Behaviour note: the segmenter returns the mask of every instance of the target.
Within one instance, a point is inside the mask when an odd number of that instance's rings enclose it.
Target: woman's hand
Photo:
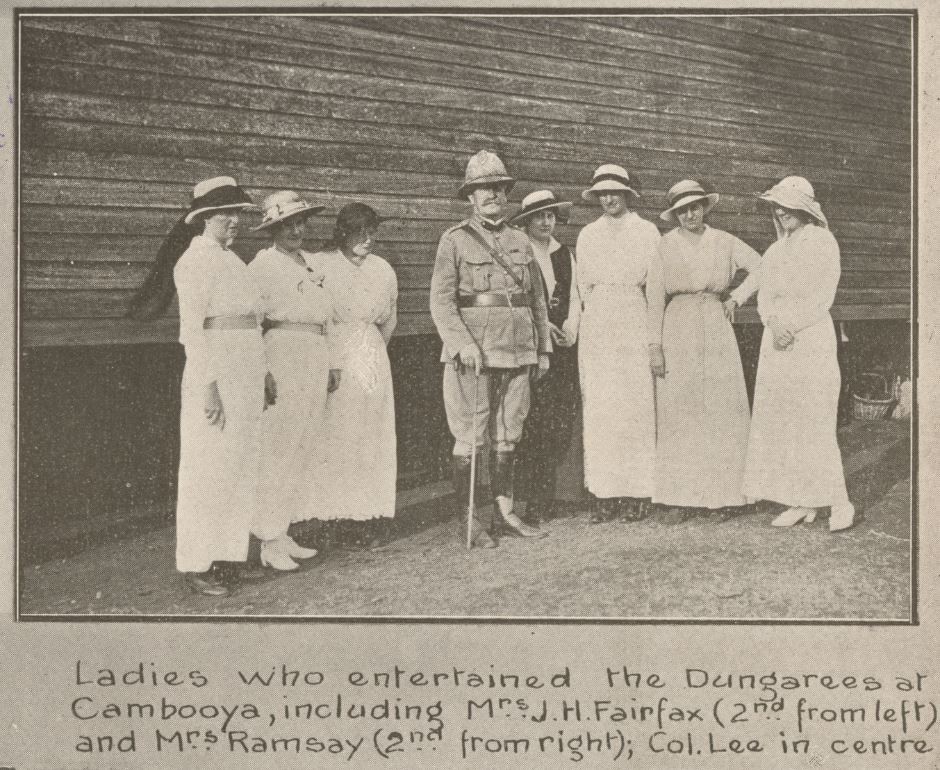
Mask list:
[[[547,374],[550,368],[550,356],[545,353],[539,353],[538,358],[536,380],[539,380]]]
[[[564,330],[549,322],[550,334],[552,342],[561,347],[571,347],[573,343],[568,337]]]
[[[794,334],[788,329],[779,323],[776,317],[773,317],[767,322],[773,336],[773,344],[775,349],[779,351],[787,351],[791,349],[795,340]]]
[[[787,330],[782,329],[778,332],[774,332],[774,347],[779,351],[788,351],[792,349],[795,338],[793,334]]]
[[[538,356],[538,364],[530,366],[528,371],[530,383],[534,384],[544,377],[547,373],[550,367],[550,356],[545,353],[540,353]]]
[[[217,425],[220,431],[224,428],[225,420],[224,410],[217,384],[214,380],[206,386],[204,397],[204,409],[206,417],[210,425]]]
[[[723,304],[723,309],[727,320],[732,321],[734,320],[734,315],[738,305],[737,301],[732,298],[728,298]]]
[[[327,392],[331,393],[335,391],[340,387],[342,375],[342,369],[329,369]]]
[[[265,376],[264,390],[265,398],[265,408],[275,405],[277,396],[277,385],[273,375],[268,371]]]
[[[664,377],[666,370],[662,345],[649,344],[650,367],[653,374],[657,377]]]

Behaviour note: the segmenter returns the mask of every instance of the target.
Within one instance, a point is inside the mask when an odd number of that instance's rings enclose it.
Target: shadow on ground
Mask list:
[[[725,521],[700,516],[679,524],[665,524],[655,514],[643,522],[589,525],[587,512],[577,505],[543,525],[550,535],[542,540],[502,539],[498,549],[466,551],[458,541],[447,498],[409,510],[396,524],[395,539],[376,550],[328,550],[299,571],[243,587],[237,594],[220,600],[188,594],[173,567],[173,529],[166,529],[96,546],[75,555],[21,567],[20,615],[106,615],[332,617],[367,616],[400,617],[698,619],[758,619],[909,620],[911,616],[911,508],[909,431],[906,424],[884,421],[853,424],[840,433],[850,494],[862,517],[853,529],[830,534],[824,514],[813,524],[780,530],[769,525],[775,509],[767,505]]]

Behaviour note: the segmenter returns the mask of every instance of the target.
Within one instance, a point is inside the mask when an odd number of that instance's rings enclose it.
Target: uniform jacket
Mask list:
[[[512,368],[537,363],[537,354],[551,352],[546,301],[541,274],[526,235],[506,225],[493,234],[472,217],[446,231],[439,242],[430,294],[430,312],[443,343],[441,361],[452,361],[466,345],[475,342],[483,352],[483,366]],[[525,292],[530,298],[530,307],[458,307],[458,295],[508,292],[511,296]],[[523,284],[522,288],[511,278],[472,233],[471,229],[480,234],[485,242],[499,249]]]

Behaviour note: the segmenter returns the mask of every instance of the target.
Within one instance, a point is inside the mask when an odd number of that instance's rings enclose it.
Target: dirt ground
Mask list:
[[[296,572],[275,576],[220,600],[189,594],[173,566],[174,532],[167,529],[97,546],[73,556],[20,567],[20,615],[95,615],[347,617],[351,616],[548,618],[908,620],[911,616],[911,510],[909,425],[888,420],[853,423],[839,433],[850,494],[862,519],[843,533],[829,533],[825,512],[813,523],[780,530],[769,525],[777,508],[764,504],[752,512],[724,521],[704,517],[670,525],[655,513],[643,522],[590,525],[584,505],[569,505],[563,515],[542,525],[550,535],[542,540],[502,539],[497,549],[467,551],[458,543],[447,498],[405,512],[395,526],[396,536],[389,544],[374,550],[328,549]]]

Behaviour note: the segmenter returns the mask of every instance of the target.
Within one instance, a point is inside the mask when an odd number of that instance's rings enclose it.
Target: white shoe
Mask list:
[[[299,545],[293,538],[288,535],[284,535],[280,538],[284,544],[286,552],[288,556],[297,559],[309,559],[315,557],[318,553],[317,549],[306,548]]]
[[[791,507],[783,512],[771,522],[771,525],[777,527],[787,527],[792,526],[804,520],[808,523],[812,523],[815,519],[816,515],[816,509],[803,507]]]
[[[855,511],[854,506],[850,503],[843,503],[843,504],[832,507],[830,516],[829,525],[830,532],[834,532],[847,529],[853,526]]]
[[[264,541],[261,546],[260,557],[261,564],[266,567],[271,567],[276,570],[281,571],[290,571],[298,569],[299,565],[288,555],[280,540],[273,540],[271,541]]]

